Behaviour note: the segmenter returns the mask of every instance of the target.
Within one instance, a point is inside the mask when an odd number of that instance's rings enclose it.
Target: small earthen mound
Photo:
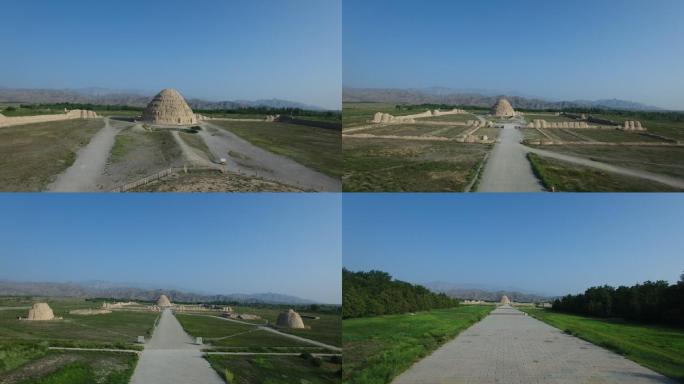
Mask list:
[[[509,299],[506,295],[503,295],[501,299],[500,304],[505,305],[510,305],[511,303]]]
[[[157,301],[157,306],[162,307],[168,307],[172,306],[172,304],[170,300],[166,295],[162,294]]]
[[[37,321],[41,321],[54,320],[55,318],[53,311],[47,303],[34,303],[28,314],[27,320]]]
[[[151,124],[166,125],[188,125],[197,123],[197,117],[193,112],[179,92],[174,89],[164,89],[152,99],[143,112],[142,116],[142,120]]]
[[[286,312],[280,313],[277,319],[276,324],[278,327],[282,327],[296,329],[304,329],[305,327],[302,319],[300,315],[292,309],[290,309]]]
[[[500,98],[497,102],[492,108],[491,114],[497,117],[512,117],[516,116],[515,111],[512,106],[508,100],[504,98]]]

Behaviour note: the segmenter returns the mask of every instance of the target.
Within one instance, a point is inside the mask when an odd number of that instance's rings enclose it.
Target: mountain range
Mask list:
[[[123,105],[137,107],[145,107],[155,94],[138,90],[116,90],[94,87],[78,89],[38,89],[6,88],[0,87],[0,102],[35,103],[71,103],[105,105]],[[251,101],[245,100],[223,101],[210,101],[197,98],[188,98],[187,101],[192,109],[232,109],[248,107],[289,108],[298,108],[306,110],[322,111],[324,108],[287,100],[277,99],[263,99]]]
[[[442,104],[490,108],[502,94],[483,90],[456,90],[448,88],[438,87],[415,89],[367,88],[359,88],[343,87],[343,102],[378,102],[404,104]],[[616,99],[560,101],[551,101],[533,97],[516,95],[512,93],[506,96],[514,108],[538,110],[548,109],[585,108],[599,108],[617,110],[646,111],[655,111],[663,109],[636,102]]]
[[[61,297],[98,298],[109,298],[123,300],[155,301],[162,293],[170,297],[172,301],[185,302],[226,302],[249,303],[282,304],[307,305],[316,303],[310,300],[284,294],[270,293],[243,294],[239,293],[229,294],[203,294],[187,292],[176,289],[165,289],[138,287],[100,281],[79,283],[73,282],[64,283],[60,282],[19,282],[4,280],[0,280],[0,295],[10,296],[38,296]]]
[[[450,297],[465,300],[481,300],[493,302],[498,302],[504,294],[511,300],[518,302],[530,302],[534,303],[552,301],[556,298],[538,294],[522,292],[521,290],[511,287],[490,287],[475,285],[461,284],[457,284],[445,282],[432,282],[423,285],[427,288],[438,293],[444,293]]]

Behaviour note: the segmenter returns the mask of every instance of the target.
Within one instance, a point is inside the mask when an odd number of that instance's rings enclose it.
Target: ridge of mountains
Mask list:
[[[197,303],[202,302],[234,302],[250,304],[289,304],[302,305],[315,304],[317,302],[289,295],[274,293],[265,293],[245,294],[241,293],[227,294],[204,294],[187,292],[177,289],[166,289],[139,287],[130,286],[125,284],[112,283],[100,281],[78,283],[74,282],[20,282],[4,280],[0,280],[0,295],[25,296],[69,297],[88,298],[108,298],[126,300],[154,301],[163,293],[170,297],[172,301]]]
[[[95,87],[76,89],[32,89],[0,87],[0,102],[34,103],[72,103],[106,105],[123,105],[137,107],[145,107],[156,94],[138,90],[115,90]],[[212,101],[196,98],[187,98],[186,100],[192,109],[231,109],[251,107],[284,108],[298,108],[306,110],[321,111],[326,110],[320,107],[292,101],[273,98],[272,99],[221,101]]]
[[[460,284],[456,284],[444,282],[430,282],[423,285],[427,288],[438,293],[443,293],[450,297],[465,300],[480,300],[494,302],[498,302],[504,294],[512,301],[537,303],[553,301],[557,297],[552,297],[533,293],[521,292],[521,290],[511,287],[489,287],[474,285]]]
[[[457,90],[441,87],[435,87],[419,89],[366,88],[365,88],[343,87],[343,102],[377,102],[407,104],[444,104],[490,108],[502,94],[484,90]],[[637,102],[615,99],[561,101],[550,101],[539,98],[516,95],[512,93],[507,98],[516,109],[530,109],[534,110],[578,108],[598,108],[616,110],[643,111],[663,111],[663,109]]]

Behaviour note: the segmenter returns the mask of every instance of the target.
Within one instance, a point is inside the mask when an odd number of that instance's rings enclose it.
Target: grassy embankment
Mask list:
[[[536,318],[570,334],[620,354],[627,358],[664,375],[684,382],[684,330],[652,325],[637,324],[613,319],[601,319],[567,314],[536,308],[518,308]]]
[[[224,380],[227,384],[244,384],[261,383],[280,384],[303,383],[316,384],[339,383],[341,374],[341,360],[337,357],[314,357],[308,354],[303,354],[299,356],[241,356],[209,355],[207,359],[211,365]]]
[[[621,175],[592,168],[545,157],[529,152],[527,156],[535,174],[547,190],[555,189],[560,192],[672,192],[680,190],[670,186],[641,178]]]
[[[244,139],[257,146],[277,154],[288,157],[303,165],[333,177],[340,177],[342,173],[341,135],[339,131],[321,128],[281,123],[212,121],[213,124],[224,127]]]
[[[343,371],[343,383],[380,384],[389,383],[395,377],[408,368],[415,362],[424,357],[487,315],[495,307],[491,306],[461,306],[456,308],[436,310],[413,314],[391,315],[343,320],[343,344],[345,352]]]

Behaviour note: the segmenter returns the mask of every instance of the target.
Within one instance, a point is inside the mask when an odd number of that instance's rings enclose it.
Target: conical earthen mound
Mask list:
[[[162,294],[159,298],[157,302],[157,305],[160,307],[168,307],[172,305],[169,299],[166,295]]]
[[[142,116],[142,120],[152,124],[165,125],[188,125],[197,123],[197,118],[180,93],[174,89],[164,89],[152,99],[143,112]]]
[[[30,320],[54,320],[54,314],[50,306],[46,303],[34,303],[32,307],[29,311],[27,319]]]
[[[506,305],[510,304],[510,302],[509,298],[505,295],[503,296],[502,297],[500,302],[502,305]]]
[[[498,117],[515,117],[515,112],[512,106],[508,100],[504,98],[500,98],[497,102],[492,108],[491,114]]]
[[[305,328],[303,321],[301,317],[298,313],[291,309],[286,312],[280,313],[277,319],[276,325],[279,327],[284,327],[288,328],[301,329]]]

